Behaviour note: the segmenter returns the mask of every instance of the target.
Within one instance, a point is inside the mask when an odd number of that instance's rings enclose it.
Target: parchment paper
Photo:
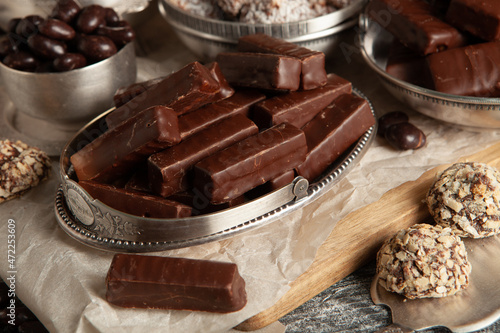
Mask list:
[[[499,140],[499,133],[492,131],[479,132],[444,124],[411,111],[396,101],[382,89],[375,76],[365,67],[356,53],[348,62],[344,55],[333,55],[329,66],[350,80],[371,99],[379,114],[398,109],[407,111],[411,121],[426,133],[428,145],[420,150],[399,152],[391,148],[383,139],[377,138],[359,164],[331,190],[307,206],[273,223],[229,239],[188,248],[152,254],[235,262],[247,284],[248,304],[243,310],[230,314],[214,314],[195,312],[131,309],[121,309],[105,302],[105,278],[113,253],[89,248],[73,240],[60,229],[55,218],[53,204],[56,190],[59,185],[57,160],[53,164],[52,178],[19,199],[0,204],[0,254],[7,258],[8,219],[15,220],[16,241],[15,282],[17,295],[39,318],[51,332],[226,332],[239,323],[270,307],[289,290],[289,284],[305,271],[312,262],[318,248],[335,228],[335,224],[349,213],[377,200],[387,191],[407,181],[414,180],[427,170],[441,164],[449,163],[483,149]],[[179,48],[173,57],[161,57],[156,53],[139,61],[140,69],[150,74],[179,68],[190,60]],[[0,276],[5,279],[11,274],[6,259],[0,261]],[[278,331],[283,329],[277,324]]]

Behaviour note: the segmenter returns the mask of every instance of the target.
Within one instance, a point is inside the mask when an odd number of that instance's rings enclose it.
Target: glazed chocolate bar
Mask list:
[[[214,101],[222,100],[229,97],[233,95],[235,91],[229,84],[223,74],[218,63],[217,62],[213,62],[211,63],[206,65],[207,68],[211,74],[214,79],[219,83],[220,87],[219,93],[215,94]]]
[[[405,45],[410,48],[416,51],[421,55],[425,55],[465,45],[466,39],[458,30],[449,24],[443,21],[433,14],[432,7],[425,0],[371,0],[367,6],[367,10],[370,17],[393,35]]]
[[[195,189],[189,189],[191,190],[176,193],[166,199],[180,202],[191,207],[191,211],[193,216],[213,213],[219,211],[237,206],[246,202],[246,197],[243,195],[224,203],[215,205],[210,202],[208,198],[204,194],[200,192]]]
[[[426,63],[426,56],[421,56],[414,51],[408,48],[398,41],[394,40],[389,50],[387,61],[386,72],[390,75],[405,82],[428,88],[431,86],[430,81],[430,75]]]
[[[179,127],[181,139],[184,140],[191,135],[212,125],[226,118],[239,114],[248,115],[249,110],[252,105],[266,98],[264,94],[256,90],[237,90],[232,96],[217,102],[207,105],[187,114],[183,115],[179,118]]]
[[[220,313],[234,312],[242,309],[247,304],[247,299],[244,280],[240,275],[236,264],[217,261],[129,254],[115,254],[106,277],[106,300],[110,303],[121,307],[132,308],[165,309],[215,312]]]
[[[164,77],[160,77],[145,81],[134,83],[128,86],[119,88],[115,93],[113,97],[113,101],[116,108],[117,108],[123,105],[148,89],[154,86],[163,80],[166,77],[162,76]]]
[[[145,160],[150,155],[178,143],[180,138],[177,115],[172,109],[162,106],[157,106],[144,110],[115,128],[107,131],[71,156],[71,162],[79,180],[87,180],[92,179],[107,183],[126,176],[133,171],[133,168]]]
[[[497,68],[497,64],[500,63],[500,41],[471,45],[431,55],[427,57],[427,65],[430,72],[434,90],[445,93],[457,95],[485,97],[496,97],[500,96],[500,87],[498,83],[500,80],[500,74]]]
[[[162,196],[167,197],[178,192],[186,190],[190,187],[188,180],[192,178],[191,171],[193,165],[208,156],[250,136],[258,133],[258,127],[249,119],[243,115],[236,115],[236,116],[226,119],[210,127],[195,134],[189,138],[176,145],[158,153],[154,154],[148,158],[148,168],[149,182],[153,192]]]
[[[327,79],[327,74],[325,68],[325,54],[321,52],[311,50],[283,40],[275,38],[265,34],[253,34],[240,37],[238,41],[238,51],[243,52],[272,53],[294,57],[300,59],[301,63],[301,89],[306,90],[317,88],[325,84]]]
[[[294,168],[304,161],[307,149],[304,133],[299,129],[287,123],[283,123],[266,130],[237,143],[202,160],[195,165],[195,172],[194,185],[197,190],[206,194],[212,203],[217,204],[229,201],[262,184],[276,177],[285,171]]]
[[[351,93],[352,87],[350,82],[334,74],[329,74],[327,82],[323,87],[310,90],[302,90],[276,96],[257,103],[253,108],[252,113],[252,118],[260,128],[267,128],[285,122],[289,123],[300,128],[313,118],[313,117],[327,106],[338,96],[345,93]]]
[[[178,71],[166,77],[162,80],[112,112],[106,117],[106,121],[109,128],[114,128],[130,117],[147,108],[158,105],[168,106],[172,109],[179,115],[186,113],[209,103],[214,102],[214,96],[220,92],[220,84],[213,77],[209,70],[197,61],[187,65]]]
[[[329,106],[302,128],[306,136],[307,140],[308,151],[306,159],[301,165],[296,168],[298,175],[302,176],[310,182],[312,182],[325,171],[327,167],[337,159],[340,155],[363,135],[369,128],[375,124],[375,118],[372,113],[368,102],[364,99],[351,94],[344,94],[338,98]]]
[[[474,0],[452,0],[446,13],[446,20],[458,28],[468,32],[487,41],[500,40],[500,2],[496,1]]]
[[[157,196],[149,195],[136,191],[116,187],[116,186],[98,183],[93,181],[80,181],[78,184],[94,198],[115,209],[125,213],[142,217],[153,218],[181,218],[191,216],[191,207],[171,200],[167,200]]]
[[[245,194],[249,199],[255,199],[280,188],[293,182],[295,178],[295,172],[293,169],[287,171],[263,184],[256,187]]]
[[[224,75],[229,83],[236,86],[266,89],[271,90],[298,90],[300,86],[301,64],[299,59],[292,57],[274,54],[226,52],[217,54],[216,60],[219,64]]]

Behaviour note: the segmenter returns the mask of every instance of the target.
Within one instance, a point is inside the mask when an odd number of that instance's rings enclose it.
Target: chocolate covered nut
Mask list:
[[[71,162],[79,180],[93,180],[108,183],[131,174],[137,166],[146,161],[147,157],[179,142],[180,138],[178,127],[177,115],[172,109],[162,106],[157,106],[145,110],[132,117],[115,128],[107,131],[77,152],[71,156]]]
[[[209,156],[258,132],[258,127],[249,119],[243,115],[238,115],[224,120],[193,135],[189,138],[176,145],[158,153],[154,154],[148,158],[148,173],[150,186],[154,193],[167,197],[178,192],[187,190],[191,187],[190,180],[192,180],[192,169],[195,164],[204,158]]]
[[[70,40],[75,37],[76,34],[74,29],[69,25],[63,21],[56,19],[48,18],[38,25],[39,32],[47,37],[54,39],[61,40]]]
[[[71,23],[76,18],[79,13],[81,9],[80,5],[74,0],[59,0],[56,5],[53,9],[50,15],[52,17],[63,21],[67,23]]]
[[[76,29],[80,32],[85,34],[89,34],[93,32],[99,27],[105,25],[106,21],[106,10],[102,6],[95,4],[86,7],[81,10],[77,18],[76,25]]]
[[[378,123],[378,129],[377,134],[380,136],[384,137],[387,129],[391,125],[405,122],[409,122],[409,118],[407,114],[401,111],[394,111],[385,114],[379,118]]]
[[[64,42],[49,38],[40,34],[36,34],[29,37],[27,41],[30,48],[32,52],[43,57],[47,59],[54,59],[63,55],[66,53],[67,47]]]
[[[37,15],[28,15],[20,20],[16,26],[16,28],[15,33],[19,36],[26,39],[31,36],[37,33],[38,33],[38,25],[45,20],[41,16]]]
[[[179,258],[125,254],[115,254],[106,277],[106,300],[115,305],[128,308],[145,308],[202,311],[225,313],[241,310],[247,304],[247,298],[245,288],[245,282],[238,272],[238,267],[234,264],[225,262]]]
[[[110,7],[105,7],[105,21],[107,26],[119,26],[119,22],[121,21],[120,17],[114,9]]]
[[[307,149],[305,134],[299,129],[287,123],[283,123],[261,132],[237,143],[202,160],[195,165],[195,172],[194,185],[196,189],[207,196],[213,204],[217,204],[227,202],[264,183],[278,176],[285,170],[293,169],[305,160]]]
[[[426,137],[424,133],[418,128],[412,124],[407,122],[403,122],[390,125],[385,131],[385,137],[390,144],[395,148],[401,150],[418,149],[424,146],[426,142]]]
[[[113,208],[122,212],[137,216],[151,218],[181,218],[191,216],[191,207],[171,200],[167,200],[160,197],[146,194],[137,191],[120,188],[112,185],[103,184],[92,181],[80,181],[79,184],[93,199],[96,199]]]
[[[85,57],[91,61],[95,62],[103,60],[108,58],[113,55],[117,53],[117,48],[113,41],[106,36],[94,35],[82,35],[78,40],[77,47],[78,51],[82,53]]]
[[[416,51],[421,55],[426,55],[465,45],[467,39],[454,27],[435,16],[432,8],[427,1],[420,0],[371,0],[367,6],[367,11],[371,18],[392,34],[399,40],[408,47]]]
[[[3,36],[0,40],[0,58],[2,58],[9,54],[14,52],[17,51],[18,48],[12,43],[8,36]]]
[[[4,58],[3,63],[7,66],[14,69],[25,71],[35,71],[35,70],[39,64],[39,62],[33,54],[29,52],[21,51],[10,53]]]
[[[224,75],[229,83],[237,86],[275,90],[298,90],[300,86],[301,64],[300,60],[296,58],[282,55],[257,53],[250,53],[224,52],[217,55],[216,60],[219,64]]]
[[[53,60],[53,67],[55,71],[60,72],[67,71],[75,69],[84,67],[87,63],[86,58],[82,54],[76,53],[67,53]]]
[[[220,87],[219,94],[218,92],[214,98],[216,100],[222,100],[229,97],[233,95],[235,91],[229,84],[223,74],[218,63],[217,62],[213,62],[206,65],[207,68],[215,80],[219,83]]]
[[[96,28],[95,33],[98,35],[106,36],[114,42],[117,47],[120,47],[132,41],[135,37],[135,33],[130,26],[116,27],[104,26]]]
[[[21,20],[21,18],[13,18],[9,20],[7,24],[7,32],[14,33],[16,33],[16,29],[18,24]]]
[[[238,51],[243,52],[249,52],[268,53],[279,54],[298,58],[301,62],[301,89],[307,90],[317,88],[325,84],[327,80],[327,74],[325,68],[325,54],[321,52],[311,50],[283,40],[260,33],[262,34],[253,34],[240,37],[238,41]]]

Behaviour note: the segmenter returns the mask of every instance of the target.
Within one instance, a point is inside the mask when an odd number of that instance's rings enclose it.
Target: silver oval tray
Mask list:
[[[383,85],[393,96],[413,109],[432,118],[452,124],[483,129],[493,129],[500,128],[500,98],[483,98],[453,95],[442,93],[411,84],[398,79],[386,73],[385,69],[387,64],[388,52],[394,37],[377,23],[370,19],[366,13],[361,13],[359,19],[360,32],[359,37],[361,53],[368,66],[377,73]]]
[[[362,137],[326,170],[322,178],[311,184],[304,178],[298,177],[290,184],[258,198],[238,206],[210,214],[174,219],[162,219],[144,218],[127,214],[114,209],[91,197],[76,181],[70,160],[70,156],[105,131],[105,116],[113,110],[109,110],[86,125],[65,145],[60,158],[60,174],[62,183],[56,194],[55,203],[55,214],[59,224],[67,234],[85,245],[105,250],[135,252],[149,252],[186,247],[210,242],[226,238],[250,229],[267,224],[313,201],[329,190],[357,164],[367,150],[376,134],[376,125],[372,126]],[[372,104],[370,103],[371,111],[375,114]],[[366,98],[359,92],[355,92],[360,96]]]
[[[159,7],[162,14],[170,21],[175,22],[184,26],[191,27],[200,33],[200,35],[216,38],[215,36],[221,37],[224,41],[231,40],[236,41],[239,37],[250,34],[259,33],[264,33],[278,38],[287,39],[298,37],[331,28],[357,15],[362,9],[367,0],[355,0],[350,5],[326,15],[321,16],[307,20],[287,23],[283,24],[251,24],[213,19],[191,14],[179,8],[168,0],[159,0]]]

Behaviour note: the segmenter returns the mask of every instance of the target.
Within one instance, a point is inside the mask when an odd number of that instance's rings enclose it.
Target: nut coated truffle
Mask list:
[[[401,230],[395,235],[384,243],[377,255],[377,272],[379,276],[379,284],[390,292],[395,292],[410,299],[423,298],[434,298],[454,295],[468,285],[471,266],[468,260],[465,246],[461,238],[455,235],[450,228],[445,228],[428,224],[418,224],[406,229]]]
[[[469,163],[458,163],[454,164],[439,175],[429,190],[426,200],[429,210],[437,224],[447,227],[451,227],[455,233],[462,237],[481,238],[500,233],[500,172],[496,169],[483,163],[471,162]]]

